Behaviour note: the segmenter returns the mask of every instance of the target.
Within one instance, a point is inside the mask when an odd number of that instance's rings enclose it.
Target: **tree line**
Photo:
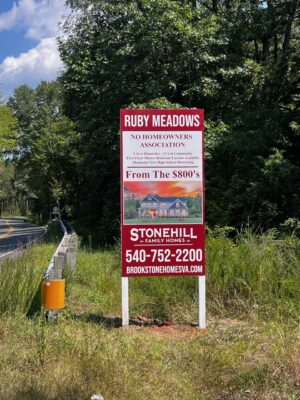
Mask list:
[[[47,217],[53,204],[59,204],[66,215],[82,226],[93,226],[94,241],[100,244],[112,243],[119,235],[119,195],[120,187],[119,164],[119,108],[204,108],[206,117],[205,149],[206,175],[206,214],[208,226],[227,225],[238,227],[248,223],[265,228],[278,226],[289,218],[299,219],[300,207],[300,111],[300,83],[299,0],[293,0],[114,0],[67,0],[72,13],[62,25],[62,34],[58,39],[60,54],[66,67],[56,82],[49,83],[43,82],[35,89],[22,85],[16,89],[6,104],[0,106],[0,149],[2,153],[0,168],[14,168],[10,189],[0,190],[2,197],[11,190],[21,199],[29,199],[33,213]]]

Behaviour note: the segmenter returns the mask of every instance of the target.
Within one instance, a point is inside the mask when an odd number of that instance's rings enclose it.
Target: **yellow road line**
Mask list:
[[[0,236],[0,240],[6,237],[14,231],[14,228],[13,227],[9,225],[8,221],[5,221],[6,224],[8,228],[8,231],[5,233],[1,235]]]

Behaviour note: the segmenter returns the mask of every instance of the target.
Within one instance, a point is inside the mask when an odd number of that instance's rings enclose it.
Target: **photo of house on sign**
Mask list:
[[[201,184],[198,182],[169,182],[124,182],[124,224],[145,224],[150,222],[161,223],[202,223],[202,201]]]

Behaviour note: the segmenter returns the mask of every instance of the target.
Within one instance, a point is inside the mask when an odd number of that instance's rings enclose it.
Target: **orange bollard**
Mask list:
[[[43,280],[41,286],[41,292],[42,306],[46,309],[61,309],[65,308],[65,279],[59,279],[57,280]]]

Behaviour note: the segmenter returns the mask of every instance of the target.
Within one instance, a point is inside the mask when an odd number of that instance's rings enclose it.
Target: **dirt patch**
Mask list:
[[[177,340],[190,339],[198,335],[204,334],[208,331],[206,330],[200,329],[197,327],[186,325],[165,325],[161,326],[153,326],[148,328],[148,332],[156,336],[168,337],[168,338]]]
[[[174,324],[171,320],[164,323],[159,321],[147,319],[142,317],[138,317],[129,321],[132,323],[134,319],[134,323],[127,328],[132,330],[139,331],[158,337],[165,337],[169,339],[180,340],[187,340],[192,338],[196,336],[205,334],[208,330],[199,329],[199,327],[195,325],[181,324]]]

